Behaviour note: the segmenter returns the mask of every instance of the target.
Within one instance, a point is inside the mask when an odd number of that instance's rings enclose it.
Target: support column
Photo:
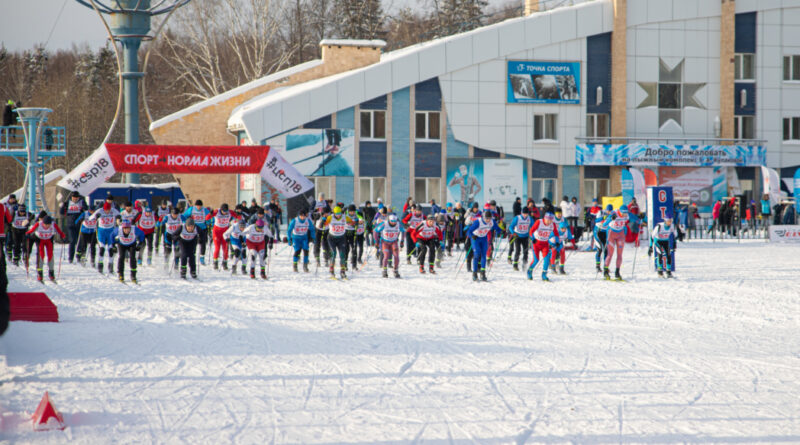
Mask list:
[[[386,162],[385,193],[382,197],[386,206],[392,205],[392,149],[393,143],[392,139],[393,133],[393,122],[392,113],[393,107],[392,100],[393,94],[389,93],[387,96],[386,121],[385,127],[386,135]]]
[[[611,98],[611,137],[627,137],[627,120],[626,116],[627,98],[627,47],[627,0],[613,0],[614,14],[614,22],[611,45],[612,59],[612,81],[610,94]]]
[[[721,131],[720,137],[724,139],[732,139],[734,136],[734,110],[735,106],[734,101],[735,88],[734,84],[735,70],[734,60],[735,54],[735,0],[722,0],[721,10],[720,37],[720,114]]]
[[[524,16],[527,16],[539,11],[540,9],[539,4],[539,0],[525,0],[524,9]]]
[[[415,85],[409,86],[409,195],[415,198],[415,147],[416,129],[415,106],[416,108],[415,99]]]
[[[138,86],[138,81],[144,74],[139,72],[138,65],[138,52],[141,41],[139,38],[121,38],[123,49],[123,65],[124,73],[122,74],[124,90],[125,144],[139,144]],[[141,176],[137,173],[126,173],[126,181],[133,184],[138,184]]]

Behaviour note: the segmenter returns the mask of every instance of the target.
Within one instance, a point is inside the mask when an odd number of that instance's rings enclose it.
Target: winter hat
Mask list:
[[[227,212],[229,209],[229,207],[227,203],[223,203],[220,208],[223,212]]]
[[[49,216],[45,216],[42,222],[44,223],[42,224],[46,224],[48,225],[53,223],[53,219],[52,217],[48,215]]]
[[[256,227],[261,228],[265,227],[264,226],[264,221],[261,219],[257,219],[255,223]]]
[[[486,210],[483,212],[483,216],[491,218],[493,216],[491,211],[490,210]]]
[[[530,213],[530,209],[527,207],[523,207],[522,209],[522,213],[524,214],[528,214]]]
[[[121,228],[131,228],[132,226],[131,221],[127,219],[126,219],[121,222]]]

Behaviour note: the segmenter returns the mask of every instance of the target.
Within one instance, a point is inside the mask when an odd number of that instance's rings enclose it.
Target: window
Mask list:
[[[735,60],[735,80],[755,80],[755,54],[744,54],[740,53],[735,55],[734,62]]]
[[[416,178],[414,184],[414,198],[416,202],[426,203],[433,199],[440,201],[440,178]]]
[[[315,191],[314,195],[315,199],[320,193],[324,193],[325,199],[331,199],[334,197],[333,186],[335,183],[335,177],[309,177],[308,179],[314,183]]]
[[[360,115],[361,119],[360,124],[361,124],[360,135],[363,139],[386,139],[385,130],[385,111],[381,110],[369,110],[367,111],[361,111]]]
[[[361,177],[359,180],[360,201],[363,203],[367,201],[374,203],[376,202],[378,198],[386,197],[385,190],[385,178],[379,177],[369,178]]]
[[[600,138],[609,136],[609,114],[587,114],[586,121],[586,137],[596,137]]]
[[[734,139],[755,139],[755,120],[754,116],[734,116]]]
[[[800,55],[795,55],[791,56],[783,56],[783,81],[800,81]]]
[[[556,127],[557,119],[557,114],[543,114],[539,115],[534,115],[534,141],[556,141],[557,139]]]
[[[596,198],[601,202],[602,197],[608,195],[609,185],[609,179],[584,179],[584,201],[586,205],[591,205],[592,199]]]
[[[796,141],[800,142],[800,117],[793,117],[789,118],[783,118],[783,141]]]
[[[530,180],[531,186],[531,196],[537,203],[541,202],[543,198],[547,198],[552,201],[553,201],[555,194],[555,179],[541,179],[538,178]]]
[[[440,112],[416,112],[416,140],[440,140]]]

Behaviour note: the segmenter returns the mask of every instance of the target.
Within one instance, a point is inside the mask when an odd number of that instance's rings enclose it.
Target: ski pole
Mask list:
[[[633,279],[635,276],[635,271],[636,261],[638,250],[638,243],[639,233],[637,233],[634,256],[633,264],[632,269],[632,273],[631,278]]]
[[[469,258],[469,253],[470,253],[472,249],[472,245],[471,244],[469,248],[466,252],[465,259],[461,264],[459,267],[455,277],[457,277],[460,273],[461,270],[468,260]]]
[[[29,266],[30,244],[30,238],[26,235],[26,249],[24,253],[24,257],[26,273],[26,279],[30,280],[29,279]]]
[[[487,274],[491,271],[493,266],[495,262],[495,258],[498,256],[502,259],[503,255],[514,240],[516,237],[516,233],[508,242],[507,244],[500,253],[499,255],[494,256],[494,257],[491,262],[487,271]]]
[[[57,277],[60,281],[60,275],[62,262],[64,251],[63,245],[62,245],[60,250],[59,263]]]

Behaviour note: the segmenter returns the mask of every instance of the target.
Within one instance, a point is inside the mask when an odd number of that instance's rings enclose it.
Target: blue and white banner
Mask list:
[[[766,162],[766,147],[762,146],[719,145],[667,145],[645,144],[577,144],[576,149],[576,165],[613,165],[617,166],[638,165],[683,166],[691,167],[730,166],[763,166]]]
[[[648,224],[651,229],[661,222],[667,217],[674,217],[673,213],[674,203],[672,187],[649,187],[647,190],[647,212]]]
[[[580,104],[580,62],[574,62],[508,61],[507,70],[508,75],[507,98],[507,103],[542,103],[565,104]]]
[[[793,192],[795,199],[796,204],[796,208],[800,213],[800,168],[797,168],[794,175],[793,180]]]

